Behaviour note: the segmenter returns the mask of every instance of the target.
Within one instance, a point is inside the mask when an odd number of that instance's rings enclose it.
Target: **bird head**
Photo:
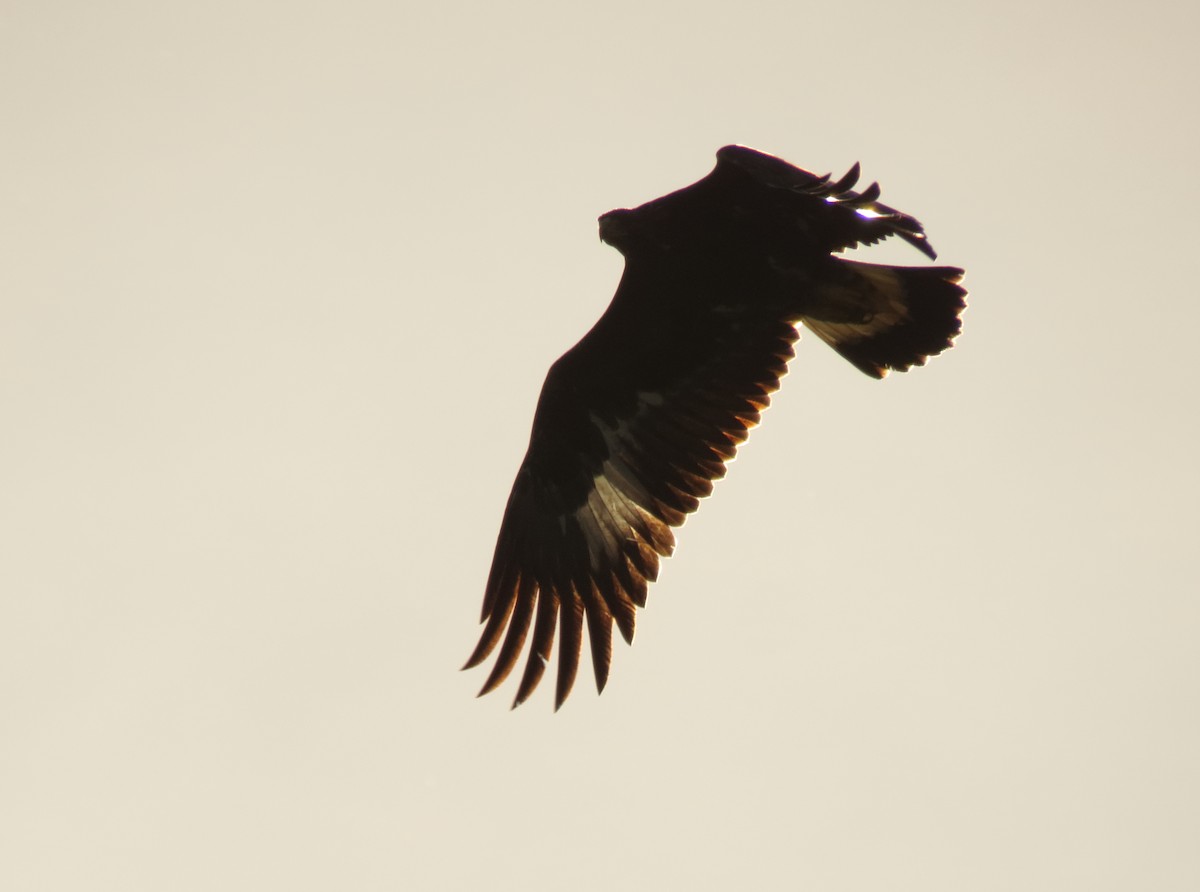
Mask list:
[[[599,216],[599,235],[601,240],[625,254],[639,242],[638,233],[638,228],[634,211],[627,209],[616,209]]]

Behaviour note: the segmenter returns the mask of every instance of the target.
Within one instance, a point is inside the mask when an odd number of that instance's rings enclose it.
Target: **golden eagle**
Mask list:
[[[610,211],[599,218],[600,238],[625,255],[625,269],[612,302],[593,328],[549,369],[535,413],[529,446],[507,503],[485,592],[482,615],[487,627],[465,667],[477,666],[504,639],[481,695],[495,689],[513,670],[532,624],[532,643],[513,707],[527,699],[541,680],[559,627],[556,710],[569,694],[577,674],[585,618],[598,691],[606,686],[614,623],[627,643],[633,638],[636,611],[674,545],[673,532],[709,493],[777,390],[802,324],[872,378],[920,364],[951,346],[965,305],[961,268],[872,265],[834,255],[896,235],[933,259],[935,255],[918,220],[880,203],[877,183],[855,193],[859,166],[835,182],[744,146],[720,148],[713,172],[688,187],[634,208]]]

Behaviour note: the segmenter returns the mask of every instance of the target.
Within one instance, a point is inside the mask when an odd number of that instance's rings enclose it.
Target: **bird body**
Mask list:
[[[632,209],[614,210],[599,217],[601,238],[625,255],[625,269],[612,302],[588,334],[550,367],[537,407],[528,450],[517,476],[503,519],[484,599],[482,638],[466,666],[477,666],[500,644],[500,652],[481,694],[497,687],[516,664],[532,625],[532,645],[514,705],[526,700],[543,676],[558,628],[557,709],[575,683],[585,618],[597,687],[602,691],[609,673],[613,624],[631,642],[637,609],[674,545],[673,532],[709,493],[779,387],[802,323],[866,374],[878,377],[919,364],[952,345],[965,303],[960,268],[889,266],[856,262],[836,255],[847,248],[897,235],[934,259],[919,221],[879,203],[876,184],[857,194],[858,165],[836,183],[744,146],[721,148],[715,170],[697,183]]]

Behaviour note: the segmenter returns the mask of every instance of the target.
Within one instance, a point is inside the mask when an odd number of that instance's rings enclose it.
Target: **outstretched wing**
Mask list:
[[[830,250],[836,251],[859,245],[871,245],[891,236],[898,236],[931,258],[937,257],[918,220],[878,201],[881,191],[878,183],[872,183],[860,193],[853,190],[861,174],[858,162],[838,181],[832,181],[829,175],[816,175],[772,155],[743,146],[733,145],[719,149],[717,174],[724,168],[740,170],[761,185],[778,192],[781,201],[791,201],[799,215],[809,218],[817,225],[810,231]]]
[[[585,616],[597,686],[602,691],[609,673],[613,623],[628,643],[633,638],[636,607],[645,606],[647,585],[657,577],[660,557],[669,555],[674,545],[673,531],[710,491],[778,386],[798,335],[792,321],[732,307],[700,308],[667,324],[651,308],[680,303],[643,290],[664,287],[627,269],[611,307],[587,336],[552,366],[543,387],[526,456],[520,468],[502,522],[483,605],[484,632],[466,667],[478,665],[500,644],[497,660],[480,694],[494,690],[514,668],[532,625],[532,643],[513,706],[528,698],[542,678],[558,630],[557,710],[570,692],[578,669]]]

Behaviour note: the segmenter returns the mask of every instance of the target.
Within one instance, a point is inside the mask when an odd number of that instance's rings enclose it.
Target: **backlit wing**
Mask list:
[[[541,679],[558,630],[559,646],[556,709],[571,691],[580,657],[585,616],[597,686],[602,691],[609,673],[613,623],[628,642],[633,638],[636,607],[645,606],[647,586],[658,574],[660,557],[672,553],[673,531],[710,491],[778,386],[798,334],[791,321],[723,307],[677,322],[672,331],[664,331],[660,320],[638,318],[638,309],[657,302],[638,293],[644,285],[628,269],[612,305],[594,329],[550,369],[539,401],[529,447],[506,508],[485,593],[483,635],[467,666],[480,664],[503,639],[496,662],[480,694],[497,687],[516,665],[531,625],[533,641],[513,706],[526,700]]]

